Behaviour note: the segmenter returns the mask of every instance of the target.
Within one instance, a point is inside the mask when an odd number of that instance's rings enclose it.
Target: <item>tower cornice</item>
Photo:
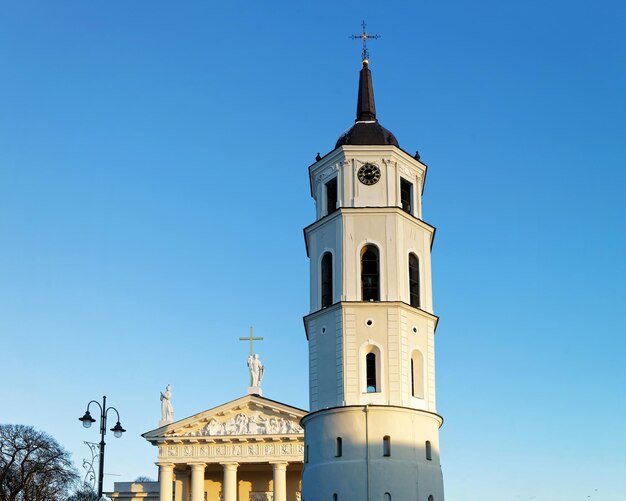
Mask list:
[[[349,307],[360,308],[378,308],[385,309],[391,306],[396,306],[411,312],[418,312],[426,318],[434,323],[433,332],[436,332],[438,324],[439,318],[438,316],[423,309],[412,306],[409,304],[402,301],[378,301],[374,302],[358,301],[340,301],[328,307],[320,309],[304,316],[303,319],[307,340],[309,340],[309,334],[307,328],[307,322],[327,312],[349,306]]]
[[[341,207],[334,212],[323,217],[303,229],[307,256],[310,258],[308,237],[311,231],[315,230],[346,214],[395,214],[408,220],[416,224],[431,234],[430,247],[431,251],[433,245],[436,232],[436,227],[432,226],[421,219],[408,213],[399,207],[393,206],[387,206],[385,207]]]
[[[350,405],[331,407],[310,412],[300,419],[300,423],[304,424],[322,413],[335,413],[355,411],[374,411],[379,410],[384,411],[389,409],[393,409],[400,412],[404,411],[408,413],[424,415],[434,419],[438,424],[439,429],[443,425],[444,419],[442,416],[434,412],[421,409],[416,409],[408,407],[392,405],[386,405],[368,404],[366,405]]]

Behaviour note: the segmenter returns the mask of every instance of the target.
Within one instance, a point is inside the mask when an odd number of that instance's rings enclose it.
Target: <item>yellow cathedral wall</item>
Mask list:
[[[273,492],[273,476],[272,467],[269,465],[267,471],[238,471],[238,501],[249,501],[251,492]],[[219,501],[222,488],[222,483],[223,477],[221,472],[215,472],[207,471],[205,475],[205,484],[204,489],[207,494],[207,501]],[[296,492],[301,491],[301,474],[302,470],[301,465],[289,465],[286,477],[287,491],[287,501],[296,501]]]

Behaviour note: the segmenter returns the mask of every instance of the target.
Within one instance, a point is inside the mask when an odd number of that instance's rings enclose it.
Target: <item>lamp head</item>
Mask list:
[[[96,421],[91,415],[89,411],[87,410],[84,415],[83,417],[79,418],[85,428],[89,428],[93,422],[94,423]]]
[[[126,431],[121,425],[119,421],[117,421],[116,425],[112,428],[111,429],[111,430],[116,438],[120,438],[125,431]]]

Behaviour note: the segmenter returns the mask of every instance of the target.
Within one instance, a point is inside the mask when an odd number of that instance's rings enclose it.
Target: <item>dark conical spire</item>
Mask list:
[[[368,60],[363,58],[363,66],[360,71],[358,96],[357,105],[357,114],[355,122],[349,129],[340,136],[336,143],[336,147],[344,145],[392,145],[400,147],[394,135],[380,124],[376,117],[371,71],[368,66]]]
[[[357,106],[356,122],[363,121],[376,121],[376,115],[372,79],[371,72],[369,69],[367,60],[363,60],[363,66],[360,72]]]

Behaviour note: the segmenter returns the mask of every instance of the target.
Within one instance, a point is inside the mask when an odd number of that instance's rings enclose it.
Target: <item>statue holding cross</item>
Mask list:
[[[264,367],[261,363],[258,354],[248,356],[248,365],[250,372],[252,382],[251,386],[255,388],[260,388],[261,383],[264,372]]]
[[[250,329],[250,333],[249,337],[240,337],[239,340],[245,341],[249,341],[250,345],[250,350],[247,362],[250,374],[250,382],[249,393],[261,395],[261,391],[260,387],[264,371],[264,367],[261,362],[258,355],[253,353],[253,341],[258,341],[263,340],[263,337],[253,337],[253,329],[251,325]]]

